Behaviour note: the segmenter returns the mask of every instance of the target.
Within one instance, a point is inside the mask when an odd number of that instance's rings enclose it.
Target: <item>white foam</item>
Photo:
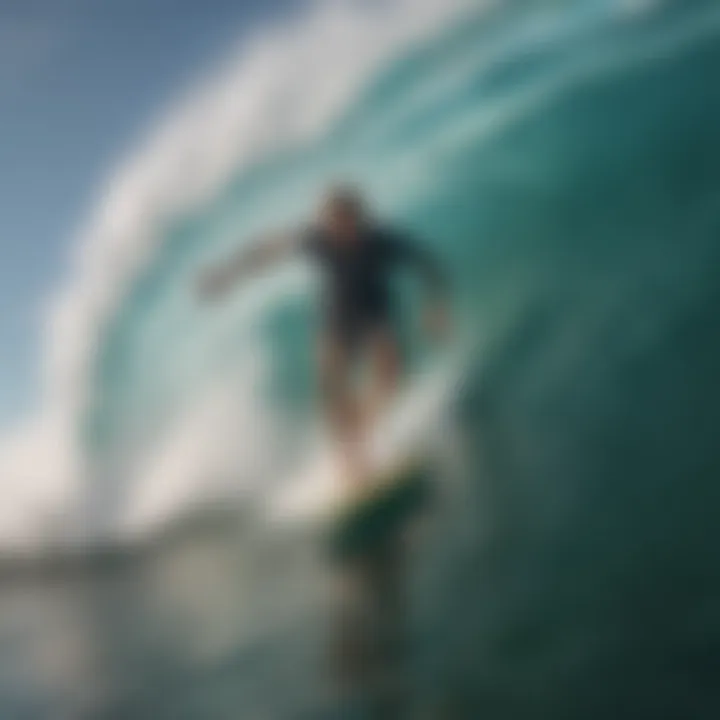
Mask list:
[[[69,277],[50,305],[47,314],[42,401],[35,418],[0,440],[0,472],[5,500],[0,519],[0,544],[32,544],[45,541],[58,516],[72,518],[91,479],[81,445],[80,430],[84,413],[92,399],[93,371],[106,325],[119,310],[130,285],[157,250],[168,221],[209,200],[240,166],[281,148],[302,143],[322,133],[373,73],[412,43],[430,34],[471,3],[467,0],[396,0],[366,5],[338,0],[317,0],[302,19],[268,29],[228,59],[225,64],[188,91],[186,95],[111,176],[74,247]],[[177,468],[177,461],[156,461],[155,467]]]
[[[442,438],[442,429],[449,421],[449,413],[460,388],[467,353],[458,348],[452,356],[415,378],[373,430],[366,449],[371,473],[379,476],[397,464],[419,456],[429,460],[438,453],[437,441]],[[273,522],[292,523],[313,521],[321,517],[340,501],[347,488],[343,483],[336,453],[326,441],[318,440],[305,465],[297,472],[288,477],[268,504],[268,516]]]

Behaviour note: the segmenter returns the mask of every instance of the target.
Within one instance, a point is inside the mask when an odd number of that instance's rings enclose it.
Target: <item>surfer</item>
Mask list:
[[[362,195],[352,187],[338,186],[331,189],[322,200],[316,220],[308,227],[264,237],[243,247],[223,265],[204,272],[200,279],[200,291],[205,298],[219,298],[235,285],[255,276],[277,262],[298,255],[306,255],[319,266],[325,278],[326,290],[323,303],[323,327],[319,341],[319,374],[325,412],[331,431],[339,442],[349,478],[354,481],[363,477],[366,471],[363,454],[365,431],[397,389],[402,375],[402,365],[396,312],[391,281],[400,267],[408,266],[416,270],[424,280],[429,300],[424,317],[426,328],[437,339],[447,327],[445,277],[436,259],[424,248],[404,233],[376,221],[369,212]],[[362,400],[354,390],[353,378],[359,363],[368,366],[370,386]]]

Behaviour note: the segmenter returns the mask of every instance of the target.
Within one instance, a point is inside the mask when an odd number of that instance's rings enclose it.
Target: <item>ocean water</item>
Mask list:
[[[155,230],[152,252],[143,257],[93,337],[95,352],[86,377],[88,400],[76,422],[84,468],[69,517],[42,528],[56,549],[71,527],[82,528],[82,548],[26,564],[8,557],[0,590],[0,718],[320,718],[329,683],[322,666],[328,631],[326,576],[316,526],[271,518],[274,501],[314,475],[317,437],[312,349],[314,278],[303,266],[265,278],[221,307],[202,307],[190,292],[195,272],[256,231],[301,218],[328,178],[351,177],[366,186],[383,215],[416,231],[445,259],[453,279],[457,341],[438,353],[418,339],[411,286],[405,289],[408,341],[415,369],[407,397],[422,406],[430,374],[447,380],[426,406],[413,441],[436,438],[443,492],[409,565],[413,717],[472,718],[717,718],[720,714],[719,446],[720,286],[720,6],[709,0],[509,2],[465,8],[382,56],[324,124],[272,153],[263,146],[229,169],[213,191],[173,209]],[[271,113],[270,140],[287,134],[282,106]]]

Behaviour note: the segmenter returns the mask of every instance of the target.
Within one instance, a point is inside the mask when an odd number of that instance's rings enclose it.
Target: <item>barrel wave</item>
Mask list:
[[[141,211],[127,228],[112,220],[125,206],[101,210],[99,224],[117,238],[98,251],[86,242],[77,267],[108,266],[77,295],[70,286],[53,321],[55,348],[69,326],[82,349],[54,364],[73,369],[49,378],[50,387],[72,387],[72,404],[52,390],[40,426],[60,424],[56,442],[71,447],[68,479],[53,483],[51,511],[30,492],[22,511],[7,510],[9,533],[87,543],[144,538],[218,499],[254,517],[312,470],[318,436],[312,345],[316,279],[301,263],[259,279],[221,306],[202,306],[192,291],[197,271],[264,230],[303,220],[327,181],[347,177],[365,186],[382,214],[420,234],[448,264],[457,315],[456,342],[438,354],[415,342],[413,379],[406,398],[424,407],[424,432],[451,446],[446,501],[439,512],[418,598],[422,641],[417,670],[429,699],[445,698],[461,717],[713,717],[720,709],[711,677],[720,651],[718,543],[720,398],[718,314],[720,310],[720,9],[710,0],[588,2],[398,3],[399,11],[322,10],[289,38],[283,28],[248,50],[203,96],[218,128],[199,110],[169,122],[137,160],[181,142],[182,160],[171,166],[172,191],[143,174]],[[227,692],[258,711],[281,701],[264,678],[287,674],[288,706],[301,707],[308,681],[285,639],[301,654],[306,630],[322,623],[315,597],[305,592],[301,611],[288,601],[272,616],[277,624],[249,650],[233,648],[208,669],[207,697],[229,667],[246,667],[248,679]],[[329,27],[379,38],[372,47],[318,49],[316,35]],[[286,41],[292,57],[314,62],[312,81],[291,76],[297,63],[271,60]],[[279,587],[293,587],[291,552],[266,528],[274,556],[287,572]],[[127,699],[129,715],[149,701],[150,690]],[[23,441],[24,456],[47,435],[36,430]],[[170,682],[181,698],[186,668],[176,669]],[[414,334],[413,288],[408,288],[408,333]],[[78,310],[92,296],[93,313]],[[243,78],[249,65],[257,88]]]

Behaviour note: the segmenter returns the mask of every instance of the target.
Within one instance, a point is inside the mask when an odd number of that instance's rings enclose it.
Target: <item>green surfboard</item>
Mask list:
[[[334,560],[343,561],[369,554],[383,545],[403,528],[405,524],[429,503],[432,494],[431,469],[427,462],[412,462],[388,472],[371,482],[368,490],[335,512],[329,523],[328,544],[330,555]]]

